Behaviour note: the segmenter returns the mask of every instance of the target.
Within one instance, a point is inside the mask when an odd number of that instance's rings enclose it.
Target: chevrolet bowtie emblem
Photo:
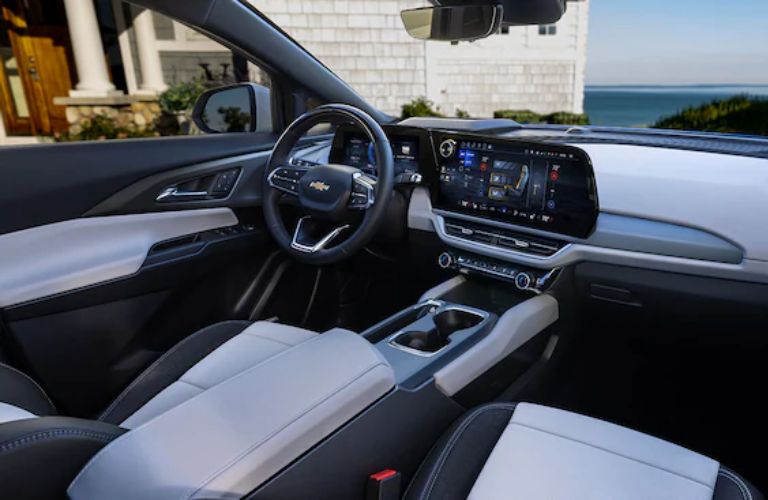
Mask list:
[[[317,181],[312,181],[309,185],[309,187],[314,189],[318,191],[324,192],[329,190],[330,186],[322,181],[316,180]]]

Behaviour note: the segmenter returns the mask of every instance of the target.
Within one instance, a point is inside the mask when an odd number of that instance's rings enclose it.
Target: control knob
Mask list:
[[[450,158],[455,153],[456,147],[456,142],[451,139],[446,139],[440,144],[439,149],[440,155],[444,158]]]
[[[441,268],[446,269],[450,268],[454,265],[454,260],[453,256],[446,252],[444,252],[439,255],[438,260],[438,264]]]
[[[516,287],[520,290],[527,290],[531,287],[532,280],[531,276],[525,272],[519,272],[515,278],[515,283]]]

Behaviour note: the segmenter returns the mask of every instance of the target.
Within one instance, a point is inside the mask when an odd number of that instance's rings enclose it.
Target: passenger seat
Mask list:
[[[474,409],[458,420],[436,445],[420,468],[405,495],[405,500],[452,499],[491,500],[499,499],[566,500],[762,500],[762,495],[738,475],[710,458],[656,438],[606,422],[565,411],[527,403],[513,404],[491,404]]]

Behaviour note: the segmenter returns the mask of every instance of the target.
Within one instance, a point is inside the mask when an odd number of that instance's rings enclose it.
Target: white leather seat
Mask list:
[[[492,404],[477,408],[459,420],[429,455],[406,494],[407,500],[450,499],[488,500],[503,499],[552,500],[562,499],[575,500],[670,500],[756,500],[763,497],[743,479],[714,460],[684,448],[638,432],[592,418],[565,411],[532,404]]]
[[[67,491],[72,500],[110,499],[239,498],[246,495],[395,387],[392,368],[369,342],[355,333],[338,329],[319,334],[272,323],[255,323],[198,362],[124,421],[122,425],[130,430],[101,449],[80,472]]]

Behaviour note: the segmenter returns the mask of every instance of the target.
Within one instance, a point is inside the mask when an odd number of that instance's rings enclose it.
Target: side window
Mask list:
[[[546,25],[539,25],[539,35],[546,36],[553,36],[557,34],[557,26],[554,24],[550,24]]]
[[[200,134],[190,118],[196,99],[207,90],[250,81],[260,97],[259,104],[271,107],[270,76],[254,64],[203,34],[157,13],[118,1],[95,1],[95,9],[88,8],[89,2],[66,2],[59,0],[27,0],[23,2],[3,2],[1,7],[0,33],[0,144],[95,140]],[[260,119],[258,131],[271,131],[271,109],[257,109]],[[240,131],[243,117],[223,104],[222,111],[235,121],[228,131]]]

